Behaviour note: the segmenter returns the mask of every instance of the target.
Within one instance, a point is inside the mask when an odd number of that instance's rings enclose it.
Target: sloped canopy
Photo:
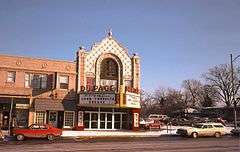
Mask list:
[[[65,101],[53,99],[35,99],[35,103],[34,104],[35,110],[42,111],[50,110],[57,111],[74,111],[76,110],[76,106],[75,101]]]

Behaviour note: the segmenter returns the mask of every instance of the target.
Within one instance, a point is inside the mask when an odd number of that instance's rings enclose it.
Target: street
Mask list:
[[[240,142],[239,138],[233,137],[228,136],[220,138],[200,138],[196,139],[188,138],[184,138],[176,136],[162,136],[153,138],[152,137],[144,138],[128,138],[124,137],[118,138],[98,138],[94,139],[90,138],[80,139],[59,139],[52,142],[43,139],[41,140],[37,139],[31,140],[30,139],[20,142],[16,141],[12,141],[7,143],[0,143],[0,151],[7,152],[34,152],[41,152],[52,151],[56,152],[63,151],[83,151],[96,152],[103,151],[107,152],[111,151],[130,152],[135,152],[139,151],[150,152],[156,151],[169,152],[208,152],[212,151],[223,152],[235,152],[240,150]]]

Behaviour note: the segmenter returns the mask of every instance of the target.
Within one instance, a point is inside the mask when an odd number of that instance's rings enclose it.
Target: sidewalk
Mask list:
[[[167,130],[166,126],[165,125],[161,130],[155,129],[156,130],[139,131],[123,130],[125,131],[120,130],[114,131],[108,131],[100,130],[102,131],[96,130],[78,131],[63,131],[63,133],[62,137],[99,137],[157,137],[165,135],[176,135],[176,132],[179,127],[173,126]]]

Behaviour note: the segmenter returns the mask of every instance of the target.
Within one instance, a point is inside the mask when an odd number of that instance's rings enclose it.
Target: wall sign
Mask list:
[[[93,85],[95,86],[86,85],[88,86],[84,87],[86,86],[81,86],[80,89],[81,92],[85,92],[83,91],[88,92],[105,92],[103,91],[107,92],[106,91],[112,92],[116,91],[116,86],[112,85],[108,86],[107,85],[101,86],[102,85],[98,86]]]
[[[126,94],[125,101],[125,105],[128,107],[136,108],[140,108],[140,95],[139,94],[131,93],[127,92]]]
[[[134,117],[134,124],[133,122],[134,127],[138,128],[139,126],[139,114],[137,113],[133,113]]]
[[[116,94],[110,93],[80,93],[79,98],[79,104],[116,104]]]
[[[78,114],[78,127],[83,127],[83,111],[79,111]]]
[[[20,104],[16,103],[16,109],[29,109],[29,104]]]

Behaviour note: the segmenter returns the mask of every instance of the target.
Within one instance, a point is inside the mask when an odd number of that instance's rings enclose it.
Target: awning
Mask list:
[[[76,110],[76,106],[75,101],[67,100],[61,101],[63,100],[49,99],[35,99],[34,105],[35,109],[35,110],[40,111],[52,110],[53,111],[74,111]]]

